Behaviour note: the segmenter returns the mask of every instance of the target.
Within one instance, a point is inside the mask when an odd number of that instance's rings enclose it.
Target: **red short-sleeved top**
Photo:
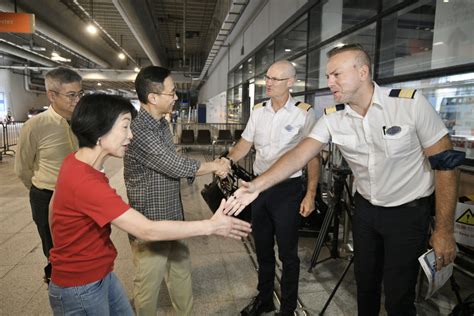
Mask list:
[[[64,160],[59,173],[52,207],[53,211],[51,229],[54,245],[50,252],[50,260],[52,264],[52,280],[55,284],[66,287],[84,285],[101,279],[113,270],[113,265],[117,252],[110,238],[111,229],[110,222],[121,215],[130,208],[109,184],[108,178],[103,173],[80,161],[75,158],[75,153],[71,153]]]

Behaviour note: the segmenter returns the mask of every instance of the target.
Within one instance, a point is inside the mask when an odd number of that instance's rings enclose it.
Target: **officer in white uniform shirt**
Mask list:
[[[412,89],[382,89],[371,80],[370,57],[361,46],[355,44],[335,48],[328,52],[327,74],[329,87],[338,105],[325,108],[325,115],[317,122],[307,138],[277,161],[270,169],[234,193],[235,198],[228,201],[226,207],[228,214],[237,214],[265,189],[283,180],[317,154],[329,140],[336,144],[351,168],[355,178],[355,210],[353,218],[354,268],[357,285],[358,315],[369,316],[379,314],[382,282],[384,286],[386,312],[390,315],[417,315],[414,304],[416,280],[419,267],[417,259],[427,247],[429,220],[435,196],[436,200],[436,223],[430,242],[436,252],[438,269],[452,262],[456,254],[453,231],[457,189],[455,168],[464,158],[462,153],[453,150],[445,126],[433,108],[420,93]]]
[[[258,275],[258,295],[242,310],[241,315],[258,315],[274,310],[273,295],[275,272],[275,262],[274,243],[275,235],[279,251],[279,257],[283,264],[281,287],[281,308],[277,315],[292,315],[296,307],[299,275],[298,240],[298,232],[300,216],[308,216],[314,209],[317,182],[319,178],[319,156],[308,162],[308,182],[306,196],[302,197],[301,167],[293,172],[285,181],[265,191],[252,205],[252,224],[257,256],[259,266]],[[291,63],[285,60],[274,63],[268,70],[265,76],[266,86],[266,93],[271,99],[256,105],[250,116],[249,120],[240,140],[227,157],[233,161],[238,161],[246,155],[253,145],[256,151],[256,156],[253,168],[256,175],[263,173],[280,157],[289,150],[294,147],[306,136],[313,126],[315,121],[315,115],[311,106],[305,103],[297,102],[291,97],[289,90],[295,82],[295,69]]]

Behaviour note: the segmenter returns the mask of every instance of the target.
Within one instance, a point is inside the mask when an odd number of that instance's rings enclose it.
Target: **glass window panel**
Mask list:
[[[405,0],[383,0],[383,10],[387,9],[396,5],[397,4],[398,4],[404,1]]]
[[[285,59],[289,59],[290,57],[303,50],[306,49],[307,41],[307,15],[304,15],[280,34],[279,34],[275,40],[275,60]]]
[[[228,88],[230,88],[234,86],[234,73],[232,72],[230,72],[228,76]]]
[[[369,54],[373,61],[375,46],[376,25],[374,23],[353,33],[321,48],[313,51],[309,54],[308,67],[307,89],[309,90],[325,88],[327,87],[327,81],[325,72],[326,68],[327,58],[326,53],[335,46],[343,44],[353,44],[357,43],[362,45]]]
[[[292,61],[291,62],[295,68],[296,70],[296,79],[295,83],[291,89],[289,91],[293,93],[305,91],[306,79],[306,55],[304,55]]]
[[[471,15],[474,10],[474,1],[464,0],[444,2],[445,1],[426,0],[419,2],[389,16],[385,17],[382,21],[381,45],[379,75],[381,77],[387,77],[465,64],[474,62],[474,20]]]
[[[456,147],[457,140],[467,140],[474,145],[474,73],[468,73],[441,77],[418,80],[392,84],[386,85],[386,87],[393,88],[413,88],[423,94],[440,115],[448,130],[450,135],[458,139],[453,139]],[[456,149],[466,151],[469,159],[474,159],[474,146],[464,146]]]
[[[238,85],[238,84],[242,83],[242,74],[243,66],[242,64],[238,66],[238,67],[234,72],[234,85]]]
[[[256,74],[261,74],[266,72],[266,71],[274,61],[274,43],[272,40],[269,44],[262,48],[257,52],[255,56],[255,60]]]
[[[246,81],[251,78],[255,76],[255,59],[252,57],[248,59],[247,60],[243,65],[244,65],[243,70],[243,80]]]
[[[436,7],[436,0],[428,0],[417,3],[383,18],[382,22],[381,39],[380,60],[378,76],[382,78],[385,77],[410,73],[427,70],[431,69],[431,65],[433,41],[433,33],[435,21]]]
[[[315,45],[334,36],[347,29],[376,15],[377,11],[378,1],[368,0],[332,0],[330,1],[322,1],[310,11],[309,45]]]
[[[241,115],[242,97],[242,85],[239,85],[233,89],[233,102],[229,104],[227,114],[227,121],[233,123],[239,122],[240,120]]]
[[[257,101],[266,98],[265,86],[265,82],[264,77],[265,76],[261,75],[257,77],[255,81],[255,100]]]

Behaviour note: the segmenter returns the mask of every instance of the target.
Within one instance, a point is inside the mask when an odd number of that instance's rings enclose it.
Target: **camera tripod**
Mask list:
[[[308,272],[312,273],[312,270],[317,264],[325,261],[331,259],[339,258],[338,244],[339,226],[339,217],[345,209],[350,223],[352,220],[351,210],[343,200],[344,187],[348,194],[349,201],[351,206],[353,205],[352,197],[346,180],[347,176],[351,174],[351,170],[346,168],[335,168],[332,170],[334,183],[332,192],[329,192],[330,196],[329,207],[326,214],[319,233],[317,239],[315,247]],[[319,256],[324,242],[327,237],[329,228],[331,221],[333,224],[333,237],[331,242],[330,257],[317,262]],[[353,262],[353,256],[351,253],[349,262],[329,297],[319,315],[323,315]]]

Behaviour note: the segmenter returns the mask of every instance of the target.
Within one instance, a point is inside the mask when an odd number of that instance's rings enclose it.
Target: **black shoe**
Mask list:
[[[241,311],[241,315],[250,316],[258,316],[264,313],[270,312],[276,309],[275,308],[273,301],[268,302],[264,302],[262,301],[257,297],[256,297]]]

